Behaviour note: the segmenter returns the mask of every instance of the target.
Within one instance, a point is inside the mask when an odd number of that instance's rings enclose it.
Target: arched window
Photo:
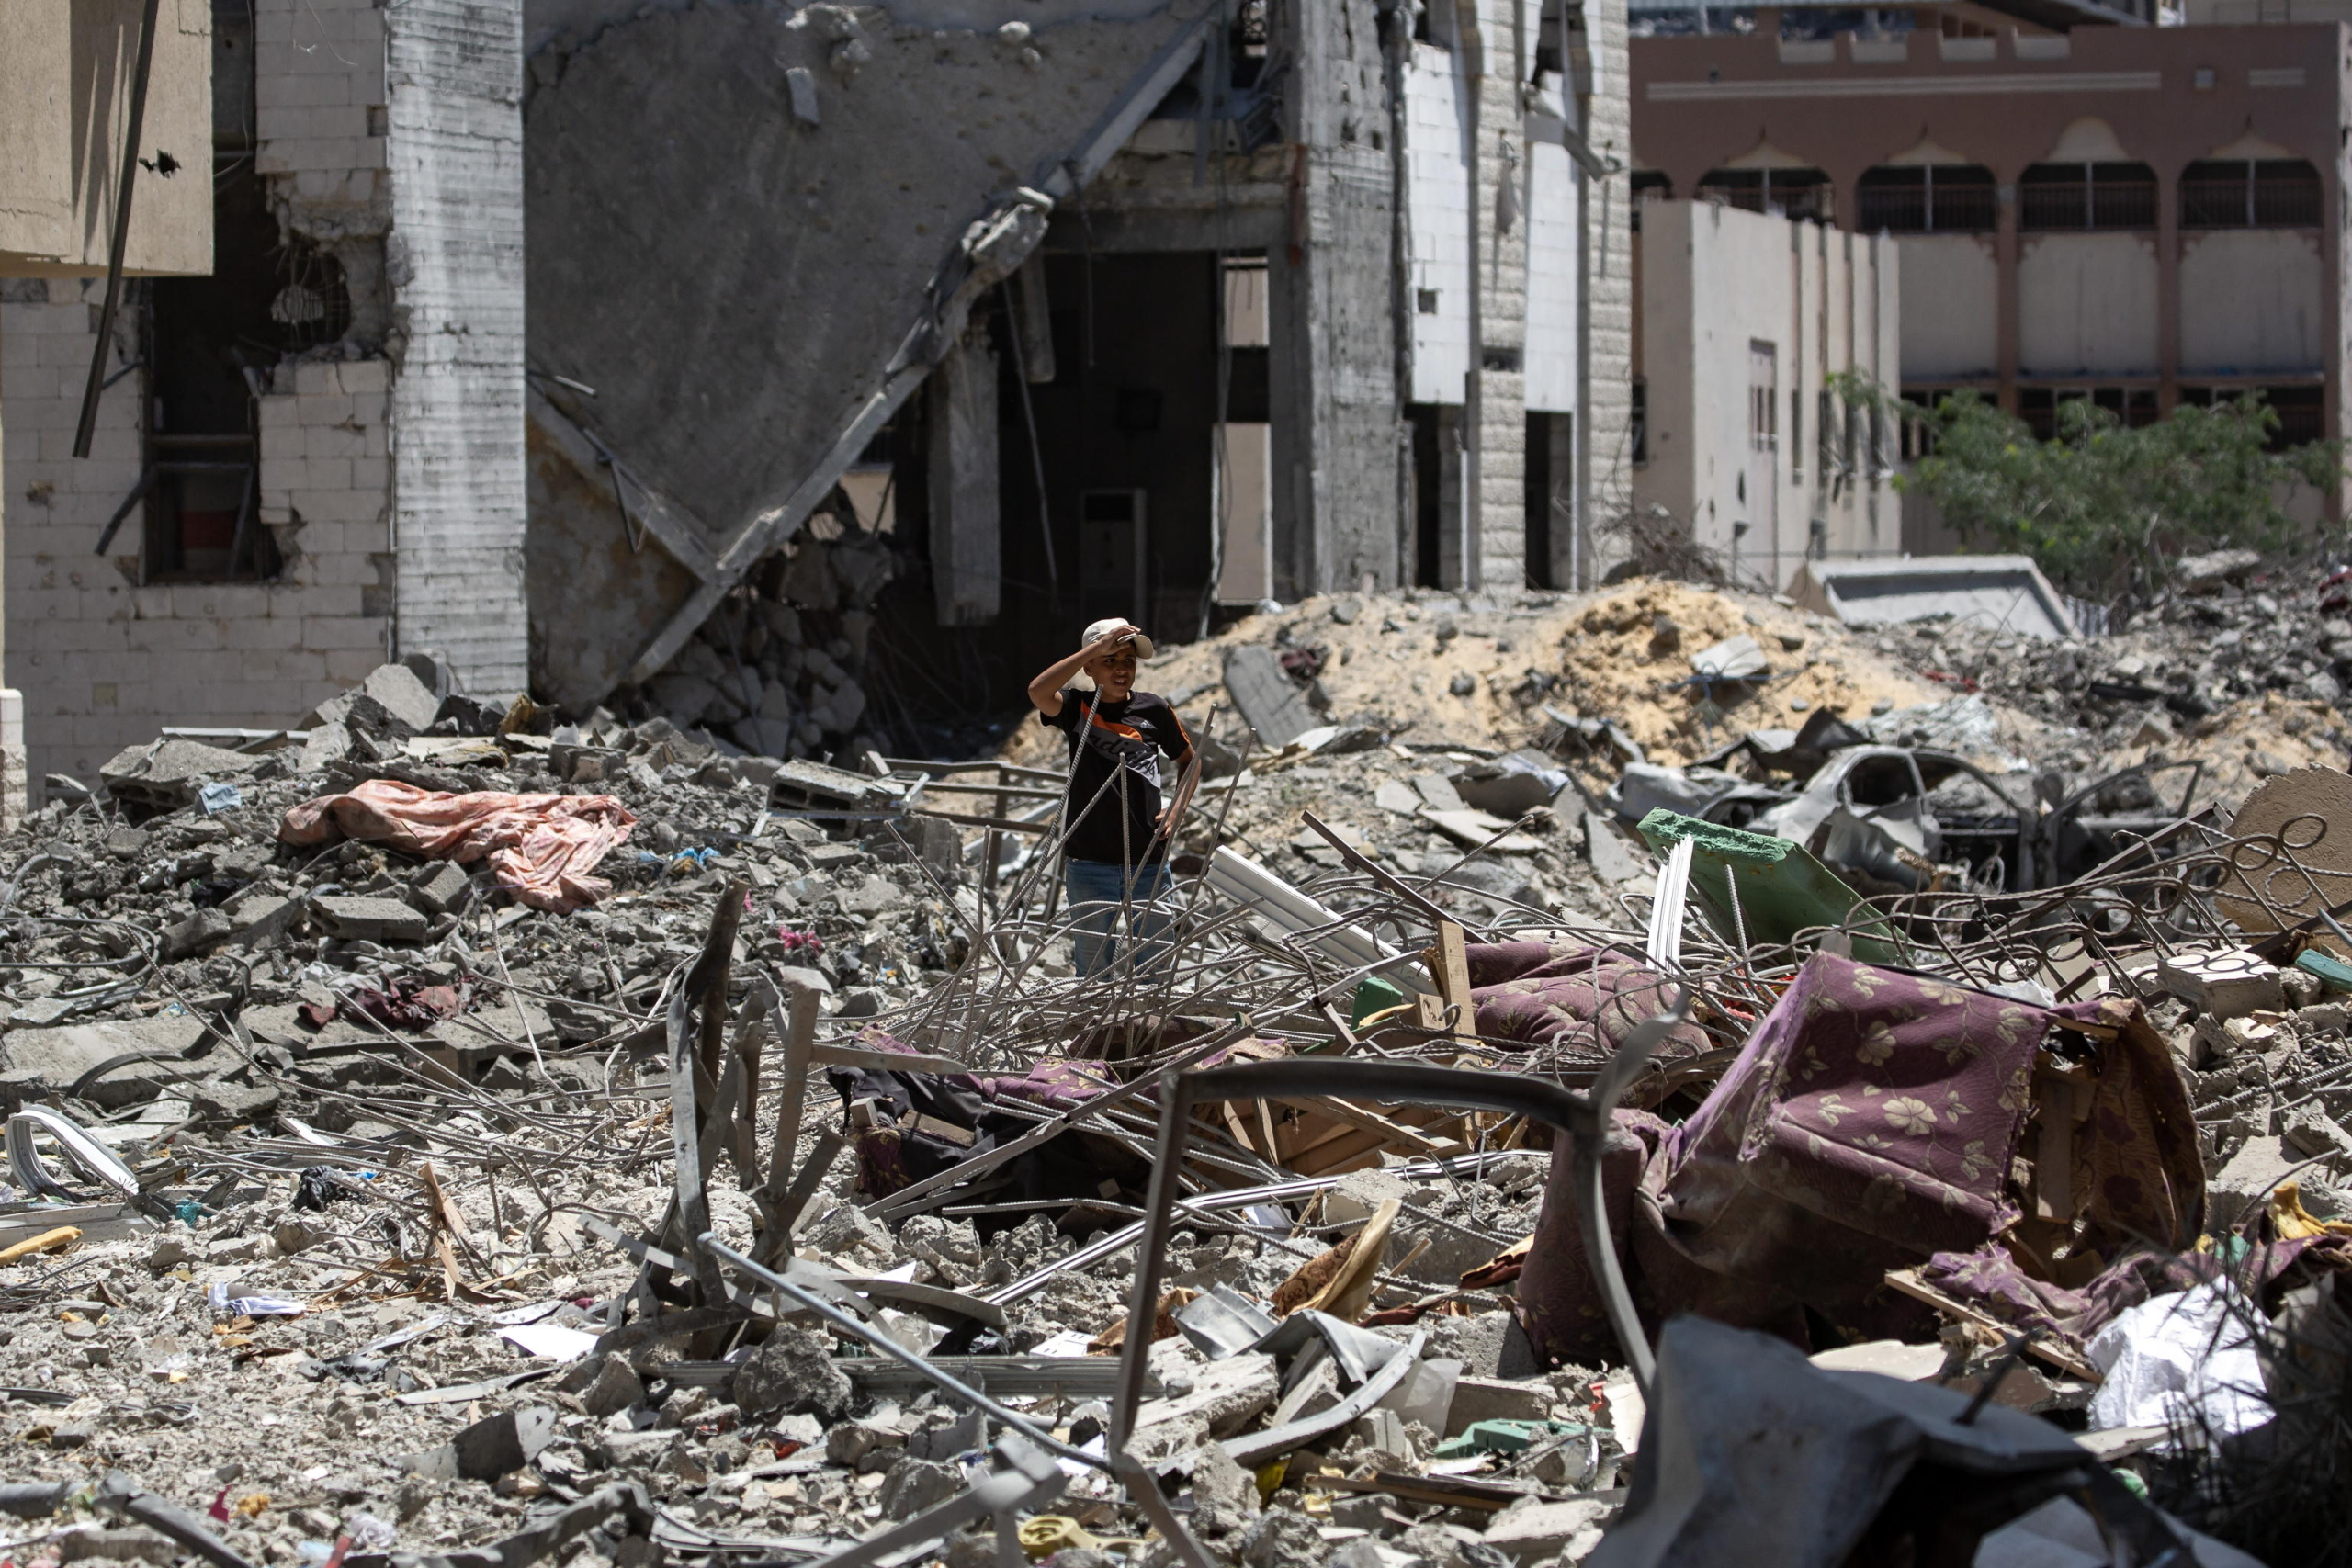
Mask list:
[[[1780,213],[1792,219],[1828,222],[1835,218],[1834,188],[1826,172],[1815,167],[1784,167],[1758,169],[1717,168],[1704,175],[1694,191],[1697,199],[1717,201],[1749,211]]]
[[[2146,164],[2114,162],[2037,164],[2025,170],[2018,183],[2019,228],[2026,231],[2153,229],[2156,224],[2157,187],[2154,172]]]
[[[1866,233],[1990,232],[1996,228],[1996,182],[1990,168],[1969,164],[1924,164],[1920,165],[1882,165],[1863,172],[1858,183],[1857,231]]]
[[[2191,163],[2181,175],[2181,225],[2184,229],[2315,228],[2323,223],[2323,197],[2319,173],[2304,160],[2228,159]]]

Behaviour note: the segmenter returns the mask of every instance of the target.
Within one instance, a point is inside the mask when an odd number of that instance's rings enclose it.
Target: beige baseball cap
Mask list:
[[[1114,616],[1101,619],[1088,626],[1081,635],[1081,647],[1091,646],[1120,626],[1132,624],[1124,617]],[[1156,649],[1150,637],[1137,631],[1126,639],[1135,649],[1140,660],[1155,657]]]

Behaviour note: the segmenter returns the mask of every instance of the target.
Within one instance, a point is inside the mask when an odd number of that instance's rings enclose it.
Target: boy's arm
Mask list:
[[[1062,689],[1087,663],[1110,652],[1114,646],[1140,632],[1137,627],[1123,625],[1103,637],[1050,665],[1029,682],[1027,692],[1034,705],[1048,717],[1058,717],[1064,706]]]

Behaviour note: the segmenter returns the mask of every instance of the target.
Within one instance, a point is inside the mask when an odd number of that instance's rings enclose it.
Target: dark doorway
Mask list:
[[[159,279],[149,289],[147,459],[149,476],[143,570],[148,580],[247,581],[275,578],[280,566],[271,536],[259,523],[257,397],[261,378],[287,354],[336,340],[348,324],[349,310],[337,264],[307,246],[285,243],[249,158],[224,151],[215,179],[215,270],[208,276]]]
[[[1424,587],[1441,587],[1441,488],[1445,471],[1440,442],[1440,411],[1436,405],[1416,403],[1406,410],[1411,434],[1414,525],[1412,558],[1414,585]]]
[[[1003,644],[1017,664],[1045,661],[1089,621],[1109,615],[1131,616],[1157,637],[1175,642],[1195,637],[1213,585],[1214,458],[1218,404],[1220,278],[1213,252],[1049,254],[1044,270],[1055,361],[1051,381],[1025,383],[1009,344],[1010,317],[1000,313],[1000,451]],[[1238,352],[1228,402],[1263,401],[1256,366]],[[1045,555],[1036,475],[1041,468],[1055,550],[1056,594]]]

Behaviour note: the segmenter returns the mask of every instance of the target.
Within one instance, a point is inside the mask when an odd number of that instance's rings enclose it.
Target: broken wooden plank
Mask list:
[[[2018,1329],[1952,1298],[1921,1280],[1916,1269],[1889,1270],[1884,1277],[1887,1285],[1943,1313],[1956,1320],[1982,1329],[2004,1342],[2018,1337]],[[2094,1384],[2103,1381],[2103,1374],[2094,1364],[2044,1337],[2035,1337],[2023,1347],[2024,1351]]]

